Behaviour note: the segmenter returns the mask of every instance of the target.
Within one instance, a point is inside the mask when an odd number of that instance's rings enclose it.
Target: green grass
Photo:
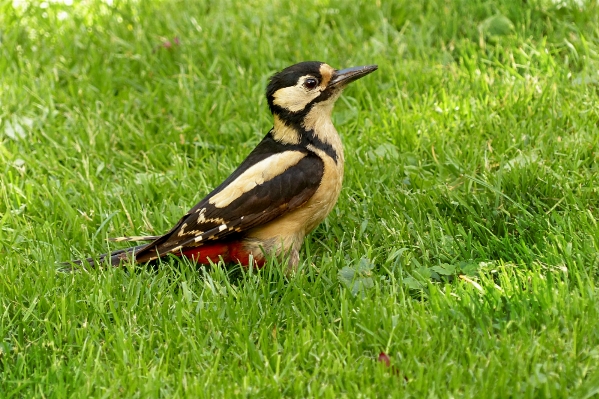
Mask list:
[[[587,397],[599,395],[599,11],[596,2],[555,4],[547,0],[354,2],[341,0],[250,2],[142,1],[24,3],[1,0],[0,15],[0,397],[416,397]],[[269,75],[288,65],[315,58],[339,68],[376,63],[380,70],[352,85],[337,104],[334,118],[346,147],[346,180],[337,208],[304,243],[300,273],[287,280],[275,263],[260,272],[216,267],[203,271],[185,261],[169,260],[155,270],[144,267],[93,270],[72,274],[60,272],[58,262],[103,252],[116,246],[104,240],[110,236],[163,233],[188,209],[225,178],[272,126],[263,93]],[[392,368],[376,361],[380,351],[389,354]]]

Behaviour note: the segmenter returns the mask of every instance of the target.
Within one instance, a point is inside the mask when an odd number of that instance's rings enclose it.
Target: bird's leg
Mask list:
[[[297,271],[297,270],[299,263],[299,250],[295,248],[292,248],[289,252],[289,257],[286,270],[285,271],[286,276],[289,277],[294,276]]]

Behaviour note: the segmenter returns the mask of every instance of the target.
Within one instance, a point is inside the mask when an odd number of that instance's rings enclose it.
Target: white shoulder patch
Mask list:
[[[282,153],[274,154],[250,167],[221,191],[209,199],[209,203],[218,208],[223,208],[229,205],[234,201],[245,193],[285,172],[285,171],[296,164],[307,155],[299,151],[286,151]]]

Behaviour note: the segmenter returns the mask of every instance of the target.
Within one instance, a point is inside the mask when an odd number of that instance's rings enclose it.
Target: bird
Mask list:
[[[263,267],[270,256],[286,261],[286,273],[297,271],[300,258],[299,253],[305,237],[321,223],[335,206],[341,190],[344,172],[344,153],[341,139],[332,121],[333,106],[348,84],[377,70],[377,65],[360,66],[338,70],[321,61],[305,61],[290,66],[271,76],[266,89],[267,102],[274,119],[273,127],[230,176],[194,206],[165,234],[158,236],[118,237],[110,241],[150,241],[146,243],[70,263],[81,266],[106,264],[118,266],[125,261],[143,265],[171,255],[187,258],[202,265],[219,263]]]

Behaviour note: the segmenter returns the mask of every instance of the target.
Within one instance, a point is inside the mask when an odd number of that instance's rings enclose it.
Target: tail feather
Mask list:
[[[226,264],[231,263],[240,263],[243,265],[249,265],[252,263],[261,267],[264,263],[266,259],[262,256],[255,257],[252,253],[246,249],[241,241],[227,241],[223,242],[216,242],[206,245],[195,247],[183,248],[176,252],[171,251],[166,253],[159,254],[147,260],[150,251],[155,251],[154,243],[135,246],[118,250],[82,260],[76,260],[69,262],[62,263],[65,271],[76,269],[74,266],[87,266],[94,267],[106,264],[115,267],[124,262],[147,263],[170,253],[177,256],[185,257],[199,264],[208,265],[221,261]]]
[[[131,236],[127,237],[120,237],[110,238],[106,239],[109,241],[116,242],[132,242],[149,241],[153,241],[161,237],[159,236]]]
[[[134,254],[147,245],[141,245],[133,247],[126,248],[103,254],[98,256],[94,258],[92,257],[82,260],[74,260],[70,262],[66,262],[61,265],[67,266],[74,265],[95,267],[104,264],[108,264],[111,266],[119,266],[123,262],[130,261],[128,260],[134,259]]]

